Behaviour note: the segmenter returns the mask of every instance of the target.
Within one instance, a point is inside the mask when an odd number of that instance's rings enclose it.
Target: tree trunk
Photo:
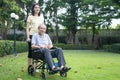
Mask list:
[[[94,40],[95,34],[95,26],[93,26],[92,31],[93,32],[92,39],[92,44],[94,44]]]
[[[74,33],[72,33],[72,35],[73,41],[72,39],[74,45],[76,42],[76,34]]]
[[[2,38],[3,40],[7,40],[7,28],[5,27],[6,28],[2,28]]]
[[[58,26],[57,13],[57,9],[55,7],[55,18],[56,16],[55,21],[56,27],[55,25],[56,32],[55,30],[56,34],[56,43],[60,42],[59,41],[58,37],[59,39],[58,34],[58,28],[59,30]]]
[[[72,27],[72,31],[70,32],[72,32],[72,36],[73,40],[72,39],[73,42],[71,43],[75,44],[76,42],[76,34],[77,30],[75,26],[77,25],[74,24],[73,26],[75,27]]]
[[[58,43],[59,42],[58,37],[58,24],[57,22],[55,27],[56,29],[56,43]]]

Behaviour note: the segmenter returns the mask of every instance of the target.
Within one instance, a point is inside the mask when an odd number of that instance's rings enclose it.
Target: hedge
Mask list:
[[[60,47],[65,50],[90,50],[95,49],[93,47],[89,45],[88,45],[83,44],[85,45],[81,44],[83,45],[76,44],[66,44],[60,43],[58,44],[53,44],[55,45],[53,46]]]
[[[105,51],[111,51],[111,45],[104,45],[103,48]]]
[[[23,34],[16,34],[16,40],[19,41],[24,41],[25,39],[25,35]],[[7,36],[7,40],[14,40],[14,34],[8,34]]]
[[[104,45],[103,48],[105,51],[113,52],[120,53],[120,43],[114,43],[116,44],[108,45]]]
[[[120,53],[120,43],[115,43],[117,44],[112,44],[112,46],[111,47],[113,52],[115,52]]]
[[[0,57],[6,55],[13,54],[14,45],[14,41],[4,40],[0,40]],[[16,49],[17,53],[21,53],[27,51],[28,50],[27,45],[27,43],[25,42],[20,41],[16,41]]]

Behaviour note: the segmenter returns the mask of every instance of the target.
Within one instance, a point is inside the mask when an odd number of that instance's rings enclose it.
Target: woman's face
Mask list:
[[[40,12],[40,6],[39,5],[35,5],[34,8],[34,13],[37,14]]]

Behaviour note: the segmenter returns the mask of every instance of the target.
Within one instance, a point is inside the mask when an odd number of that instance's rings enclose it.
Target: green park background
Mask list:
[[[103,80],[119,80],[120,78],[120,67],[119,69],[120,63],[120,23],[116,23],[115,25],[111,25],[113,24],[113,19],[114,19],[119,22],[120,14],[120,0],[45,0],[38,0],[38,5],[39,3],[40,5],[41,13],[43,14],[45,19],[45,23],[47,27],[47,32],[50,36],[53,42],[54,46],[60,47],[63,49],[68,65],[72,67],[71,71],[68,73],[68,77],[66,78],[60,77],[58,73],[58,75],[48,75],[46,71],[48,80]],[[0,80],[16,80],[20,79],[25,80],[38,80],[42,78],[38,75],[34,76],[29,76],[27,73],[27,54],[28,46],[26,40],[26,35],[25,31],[26,27],[26,20],[29,15],[31,15],[31,10],[32,6],[37,0],[0,0]],[[17,57],[13,56],[14,48],[14,36],[16,33],[16,41]],[[14,13],[20,17],[16,20],[11,18],[10,13]],[[16,32],[14,35],[14,30],[14,28]]]

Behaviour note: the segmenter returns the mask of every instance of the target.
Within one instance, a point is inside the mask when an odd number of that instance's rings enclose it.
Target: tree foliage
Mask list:
[[[120,0],[49,0],[43,1],[45,0],[39,0],[39,3],[41,7],[41,12],[43,12],[45,17],[45,22],[48,27],[53,29],[53,27],[50,27],[54,25],[56,32],[56,42],[58,42],[58,36],[59,24],[65,27],[69,34],[68,38],[71,38],[72,43],[75,43],[76,39],[77,28],[79,25],[80,29],[81,27],[85,27],[86,29],[91,28],[93,33],[93,42],[94,40],[94,36],[95,34],[99,34],[99,30],[103,27],[106,27],[106,29],[109,29],[109,27],[113,18],[119,18],[120,16],[120,8],[119,10],[120,4]],[[13,12],[19,14],[20,18],[17,25],[18,26],[20,27],[17,29],[24,29],[25,25],[25,21],[27,17],[31,12],[31,8],[33,3],[34,3],[34,0],[0,0],[0,12],[3,14],[0,14],[0,27],[4,26],[5,21],[9,22],[7,23],[11,23],[10,13]],[[63,9],[63,7],[66,11],[67,12],[59,15],[59,13],[58,15],[60,9]],[[23,28],[21,27],[22,25],[23,27]]]
[[[48,27],[53,26],[52,24],[54,23],[55,24],[54,28],[55,26],[56,38],[56,43],[60,42],[58,40],[58,34],[59,26],[58,28],[59,21],[58,14],[58,10],[64,6],[62,2],[59,0],[50,0],[45,3],[46,6],[44,12],[46,21],[45,19],[45,23],[46,23]]]
[[[1,14],[0,15],[0,28],[2,29],[1,32],[2,30],[2,35],[3,39],[7,39],[7,31],[10,27],[12,21],[11,20],[10,14],[13,12],[18,13],[20,10],[19,5],[18,7],[18,3],[17,5],[15,0],[7,1],[9,0],[1,0],[0,3],[0,13],[3,13]]]

